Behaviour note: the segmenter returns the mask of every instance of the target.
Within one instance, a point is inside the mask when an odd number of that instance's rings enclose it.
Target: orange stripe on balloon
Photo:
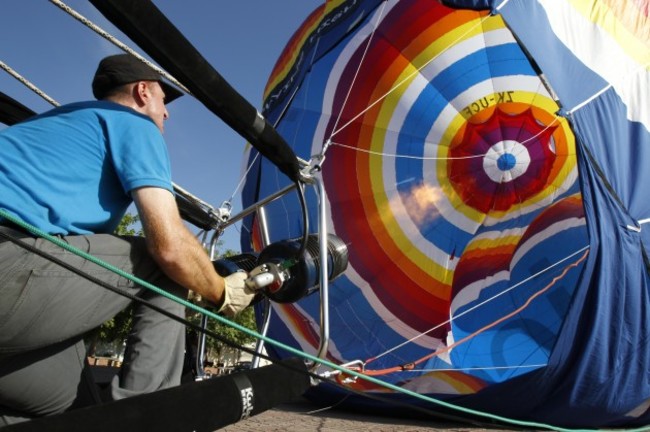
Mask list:
[[[320,23],[325,15],[325,5],[321,5],[311,13],[298,30],[294,34],[289,41],[282,52],[271,73],[266,85],[263,96],[264,100],[267,98],[273,88],[279,84],[287,75],[295,63],[299,55],[301,50],[305,43]]]

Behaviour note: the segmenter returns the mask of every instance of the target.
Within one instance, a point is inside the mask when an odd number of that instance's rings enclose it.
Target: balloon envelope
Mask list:
[[[645,219],[650,217],[649,180],[650,152],[648,1],[505,1],[356,1],[329,1],[309,16],[288,44],[269,79],[264,101],[265,114],[300,157],[321,156],[329,228],[349,246],[349,269],[331,284],[329,302],[331,323],[328,359],[337,363],[363,360],[367,373],[404,388],[489,413],[568,426],[590,426],[647,424],[650,395],[650,334]],[[293,304],[275,304],[268,336],[312,353],[318,348],[320,307],[318,295]],[[265,208],[272,241],[302,235],[302,210],[297,198],[289,195]],[[289,183],[271,164],[252,153],[243,204],[265,197]],[[403,396],[361,380],[348,386],[403,401]],[[256,243],[257,220],[249,219],[241,244]],[[310,227],[316,227],[318,197],[308,192]],[[324,386],[315,394],[337,398],[341,389]],[[349,398],[350,404],[381,406],[378,402]],[[288,355],[269,346],[276,357]]]

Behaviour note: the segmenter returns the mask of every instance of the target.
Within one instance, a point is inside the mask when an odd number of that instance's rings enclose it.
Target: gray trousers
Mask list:
[[[97,285],[9,241],[0,243],[0,426],[35,417],[60,413],[83,404],[94,391],[84,378],[85,351],[82,338],[84,334],[111,318],[130,304],[129,299]],[[185,329],[183,325],[139,303],[135,308],[133,328],[128,338],[124,361],[120,372],[111,383],[111,395],[114,400],[179,385],[183,365]],[[166,277],[147,253],[143,238],[101,235],[63,237],[66,242],[175,295],[185,298],[186,291]],[[108,283],[140,297],[177,316],[184,317],[184,306],[155,293],[57,246],[46,240],[27,237],[24,241]],[[0,227],[4,231],[24,238],[19,232]]]

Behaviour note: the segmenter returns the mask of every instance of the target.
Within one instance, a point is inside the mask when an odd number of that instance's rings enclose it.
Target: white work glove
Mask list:
[[[247,273],[243,271],[238,271],[224,278],[225,283],[224,292],[224,301],[218,312],[228,317],[233,317],[239,313],[250,304],[256,294],[255,290],[248,287],[245,283],[245,281],[248,277]]]

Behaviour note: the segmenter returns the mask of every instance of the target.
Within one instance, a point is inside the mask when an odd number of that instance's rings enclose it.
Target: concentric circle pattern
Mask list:
[[[466,205],[483,214],[487,214],[493,211],[506,212],[515,206],[543,193],[553,167],[558,162],[553,146],[552,134],[556,127],[541,125],[532,115],[532,110],[527,110],[520,114],[508,115],[500,107],[492,110],[492,114],[486,122],[476,124],[469,122],[465,125],[462,140],[459,144],[451,147],[449,153],[449,168],[447,174],[455,192]]]
[[[521,366],[532,351],[539,365],[544,354],[532,337],[522,339],[522,346],[511,352],[506,340],[498,357],[485,356],[484,344],[492,344],[491,334],[472,335],[481,354],[452,345],[478,330],[471,322],[486,324],[485,319],[471,320],[474,308],[494,308],[483,316],[493,320],[525,301],[530,289],[520,296],[507,296],[508,301],[491,303],[490,298],[537,270],[516,260],[533,249],[539,267],[554,237],[573,229],[575,237],[586,236],[580,218],[574,138],[566,121],[556,116],[558,107],[499,15],[451,9],[430,1],[386,1],[310,67],[277,126],[302,157],[319,154],[328,142],[323,168],[331,230],[344,240],[350,250],[350,265],[344,276],[336,281],[331,291],[332,338],[329,354],[334,361],[371,360],[374,367],[389,367],[416,361],[436,352],[419,366],[424,370],[443,368],[464,372],[440,375],[394,374],[385,379],[409,384],[423,392],[471,393],[487,383],[532,370]],[[305,350],[314,349],[314,334],[320,312],[317,299],[310,298],[293,306],[280,306],[283,325],[275,335],[292,339]],[[271,231],[280,236],[292,234],[291,222],[299,220],[300,208],[291,200],[268,208]],[[532,312],[527,325],[554,336],[557,324],[555,314],[550,322]],[[275,170],[264,171],[260,184],[262,188],[276,181]],[[483,370],[488,367],[515,368],[504,376]],[[574,205],[553,205],[570,197]],[[544,308],[562,309],[563,305],[545,304]]]

